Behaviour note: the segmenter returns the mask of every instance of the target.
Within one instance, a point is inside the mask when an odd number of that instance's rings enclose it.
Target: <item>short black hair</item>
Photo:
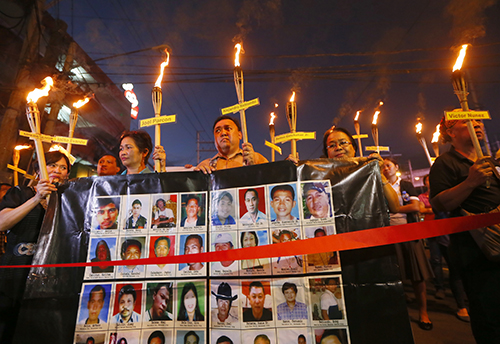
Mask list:
[[[99,208],[107,206],[109,204],[114,204],[118,211],[119,211],[120,202],[120,198],[116,197],[106,197],[104,198],[98,198],[96,199],[97,207]]]
[[[244,197],[246,197],[246,194],[249,192],[253,192],[257,198],[258,200],[259,196],[259,195],[256,189],[252,188],[250,188],[246,190],[244,194]]]
[[[153,338],[158,338],[163,342],[161,343],[165,343],[165,336],[162,331],[158,330],[153,332],[152,332],[148,338],[147,344],[150,344]]]
[[[231,344],[233,344],[233,341],[228,337],[224,335],[220,337],[219,337],[216,342],[216,344],[218,344],[228,342]]]
[[[241,132],[241,125],[238,119],[235,117],[230,116],[226,115],[222,115],[218,117],[217,117],[215,121],[214,122],[212,131],[214,131],[216,126],[219,121],[226,120],[231,120],[237,127],[239,132],[240,130]]]
[[[145,131],[141,130],[137,130],[135,131],[126,131],[121,135],[120,140],[120,145],[124,138],[129,137],[133,139],[136,145],[141,153],[147,149],[148,151],[146,157],[145,155],[144,163],[147,164],[153,148],[151,136]]]
[[[297,294],[298,290],[296,284],[288,282],[285,282],[282,287],[282,289],[283,295],[287,289],[293,289],[296,294]]]
[[[106,292],[103,286],[99,285],[95,285],[91,290],[89,294],[89,300],[91,297],[92,293],[97,292],[102,292],[103,294],[103,298],[104,300],[106,296]]]
[[[128,247],[134,245],[138,247],[141,252],[142,252],[142,246],[141,242],[135,239],[127,239],[122,243],[121,248],[121,252],[122,258],[125,253]]]
[[[66,162],[67,166],[68,176],[69,174],[71,169],[71,165],[69,159],[66,155],[59,151],[50,151],[44,154],[45,160],[47,165],[58,162],[62,158],[64,158]],[[34,166],[35,171],[39,172],[39,167],[38,160],[36,160]]]
[[[186,245],[189,240],[194,239],[198,241],[200,245],[200,247],[203,247],[203,239],[200,235],[196,234],[190,234],[186,239],[184,245]]]
[[[128,284],[126,285],[124,285],[120,290],[118,296],[118,302],[123,296],[124,295],[132,295],[135,303],[137,296],[136,291],[132,285]]]
[[[192,331],[187,332],[185,336],[184,337],[184,344],[186,344],[186,341],[189,336],[195,336],[197,340],[198,343],[199,341],[199,336],[195,333],[197,332],[195,332],[191,330]]]
[[[141,201],[139,199],[135,199],[132,203],[132,208],[135,204],[139,204],[142,208],[142,204]]]
[[[154,244],[154,248],[156,251],[158,241],[162,240],[166,240],[169,248],[170,248],[171,244],[170,239],[168,237],[162,236],[155,240]]]
[[[275,185],[271,191],[271,201],[274,197],[275,192],[280,191],[286,191],[291,192],[292,197],[295,201],[295,192],[292,186],[287,184],[283,184],[283,185]]]
[[[260,288],[264,291],[265,290],[263,284],[259,281],[254,281],[250,283],[249,288],[249,293],[252,287],[255,288]]]
[[[258,236],[256,232],[254,231],[250,231],[246,232],[241,232],[240,243],[241,241],[241,245],[243,248],[243,240],[246,233],[248,233],[254,236],[256,244],[257,247],[258,245]]]

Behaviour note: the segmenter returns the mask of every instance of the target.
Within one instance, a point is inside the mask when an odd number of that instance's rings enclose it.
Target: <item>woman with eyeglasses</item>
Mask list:
[[[347,129],[337,127],[333,127],[326,131],[323,136],[323,151],[324,157],[335,159],[354,158],[358,148],[357,144]],[[399,200],[397,194],[388,182],[387,178],[382,173],[381,175],[384,194],[387,202],[390,212],[395,213],[399,212]],[[383,166],[383,160],[379,154],[373,153],[368,157],[379,160],[379,169]]]
[[[1,258],[0,265],[31,265],[47,204],[46,197],[57,190],[57,185],[65,181],[69,175],[70,165],[68,157],[58,151],[45,153],[46,167],[49,178],[40,180],[34,187],[22,186],[17,186],[10,189],[0,203],[0,231],[8,231],[6,251]],[[28,274],[29,268],[19,269],[0,269],[0,343],[10,343],[14,333]],[[35,164],[35,171],[39,172],[38,164]]]

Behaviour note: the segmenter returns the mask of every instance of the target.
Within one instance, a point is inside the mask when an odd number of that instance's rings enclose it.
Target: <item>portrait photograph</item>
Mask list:
[[[276,329],[259,329],[257,330],[248,330],[242,331],[242,343],[249,344],[277,344],[276,335]]]
[[[154,258],[171,257],[175,255],[176,237],[173,233],[169,235],[165,233],[164,235],[154,235],[150,236],[149,241],[149,247],[148,258]],[[161,264],[157,264],[147,265],[146,277],[170,277],[175,276],[176,264]]]
[[[112,311],[111,324],[115,324],[121,328],[140,328],[142,321],[143,288],[143,283],[132,283],[116,283],[114,290],[114,301]]]
[[[304,284],[306,280],[302,278],[289,278],[285,279],[274,280],[273,284],[274,292],[274,302],[276,306],[276,319],[278,327],[283,327],[306,326],[309,324],[308,319],[310,318],[309,303],[306,286]]]
[[[246,188],[238,189],[239,205],[238,209],[239,217],[239,223],[240,227],[255,227],[260,228],[268,226],[268,219],[266,205],[266,200],[265,187],[261,186],[260,187]]]
[[[178,240],[179,247],[178,248],[178,254],[180,255],[184,254],[185,255],[201,253],[205,252],[206,238],[205,233],[194,233],[192,234],[180,234]],[[206,273],[206,262],[190,262],[188,263],[182,263],[178,264],[178,269],[177,276],[204,276]]]
[[[341,270],[339,256],[338,252],[321,252],[323,253],[311,254],[305,256],[306,262],[307,272],[337,271]],[[304,227],[304,232],[307,239],[311,238],[315,238],[322,237],[329,235],[335,235],[335,226],[313,226],[311,227]]]
[[[77,330],[89,331],[90,330],[108,330],[108,322],[111,299],[112,285],[111,283],[95,283],[93,284],[83,284],[80,296],[79,313],[76,326]]]
[[[121,207],[122,200],[121,196],[108,196],[104,197],[98,197],[93,200],[92,205],[91,228],[94,233],[98,235],[101,234],[114,234],[118,230],[120,221]]]
[[[116,332],[116,344],[140,344],[141,331],[137,330],[123,330]],[[111,342],[110,340],[110,344],[112,344]]]
[[[239,281],[235,280],[211,280],[210,283],[211,292],[210,299],[210,317],[211,321],[210,323],[212,328],[231,328],[236,329],[240,328],[239,303],[240,305],[239,294],[240,294]]]
[[[280,274],[303,273],[305,267],[304,260],[302,255],[298,255],[294,256],[288,256],[276,257],[272,258],[273,274]],[[301,239],[301,232],[300,228],[286,228],[284,229],[271,229],[272,236],[272,243],[277,244],[296,241]]]
[[[297,192],[297,183],[288,183],[286,184],[276,184],[268,186],[268,194],[270,209],[270,218],[271,220],[270,225],[273,227],[278,226],[282,227],[295,226],[300,223],[299,200]]]
[[[256,258],[250,259],[240,260],[240,275],[267,275],[271,273],[271,267],[270,258]],[[260,246],[267,245],[269,244],[269,232],[266,228],[266,230],[251,230],[239,231],[240,248],[244,248]]]
[[[105,332],[76,332],[75,334],[75,338],[74,343],[77,344],[106,344],[106,337],[107,333]]]
[[[315,343],[312,339],[311,331],[309,327],[303,327],[299,328],[278,328],[277,331],[278,343],[304,344],[308,344]]]
[[[314,337],[315,341],[314,344],[348,344],[349,342],[348,333],[347,329],[341,328],[342,329],[336,328],[326,328],[321,329],[317,328],[318,329],[314,329]]]
[[[146,232],[149,227],[150,222],[150,194],[144,195],[132,195],[124,196],[125,206],[126,204],[126,210],[122,216],[123,227],[125,231],[133,231]]]
[[[312,319],[313,326],[315,326],[328,324],[332,326],[346,326],[347,322],[345,305],[343,291],[342,280],[340,275],[336,275],[317,278],[309,278],[309,295]]]
[[[85,279],[109,279],[114,277],[115,266],[105,266],[105,262],[113,261],[116,256],[116,237],[93,237],[91,236],[87,258],[87,262],[97,263],[102,261],[104,265],[96,266],[86,267],[85,275]]]
[[[194,281],[179,281],[177,284],[177,314],[176,319],[177,321],[176,326],[193,327],[205,327],[205,319],[206,301],[207,299],[205,294],[206,290],[206,282],[193,280]]]
[[[330,224],[334,223],[333,204],[330,181],[326,180],[327,181],[309,181],[300,183],[301,189],[301,207],[304,221],[309,225],[313,224]]]
[[[238,248],[237,232],[229,231],[222,232],[211,232],[211,241],[210,250],[213,251],[220,252],[234,249]],[[210,263],[211,269],[211,275],[216,276],[227,275],[238,275],[239,261],[235,260],[228,260],[224,261],[218,261]]]
[[[238,200],[236,196],[236,189],[227,189],[225,190],[213,191],[210,193],[211,201],[211,222],[212,230],[227,229],[236,229],[236,211]]]
[[[273,314],[273,300],[271,286],[271,282],[268,280],[241,280],[241,305],[242,303],[243,324],[250,322],[262,324],[263,327],[273,327],[274,325],[275,314]]]
[[[143,330],[142,333],[142,339],[141,343],[144,344],[173,344],[174,342],[174,337],[173,330],[170,330],[156,329],[154,330]]]
[[[210,343],[213,344],[242,344],[241,339],[241,332],[238,330],[228,330],[212,329],[210,332],[210,336],[211,338]]]
[[[145,326],[152,326],[156,327],[161,326],[173,326],[174,316],[174,285],[172,281],[159,281],[157,282],[150,282],[146,283],[146,295],[143,321]]]
[[[206,192],[195,193],[181,194],[181,205],[180,224],[181,230],[189,231],[204,230],[206,225],[207,209],[207,197]]]
[[[200,329],[195,329],[197,330],[176,330],[175,341],[176,344],[205,344],[205,335],[206,337],[205,331]]]
[[[148,252],[147,239],[145,236],[127,236],[119,238],[119,246],[117,249],[118,260],[122,260],[123,264],[127,264],[127,260],[132,260],[145,258]],[[137,278],[145,276],[145,266],[140,264],[134,263],[135,264],[117,266],[117,271],[116,278]]]
[[[178,194],[155,194],[151,196],[151,230],[165,231],[174,230],[176,229],[178,212],[177,202]]]

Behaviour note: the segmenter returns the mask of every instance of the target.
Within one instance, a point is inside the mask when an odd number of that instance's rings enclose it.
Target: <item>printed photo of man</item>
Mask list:
[[[267,224],[267,216],[259,209],[260,201],[259,191],[263,194],[265,189],[262,187],[256,189],[254,188],[246,189],[239,190],[240,195],[240,204],[243,203],[245,208],[246,212],[241,216],[240,221],[241,224]],[[243,205],[240,205],[240,214],[244,212],[242,212]],[[265,210],[265,201],[262,205],[262,209]]]
[[[93,220],[94,225],[93,228],[98,230],[103,229],[117,229],[118,227],[119,212],[120,206],[120,197],[106,197],[104,198],[97,198],[95,202],[96,202],[95,218]]]
[[[340,311],[338,294],[339,280],[338,278],[325,278],[325,290],[321,297],[321,313],[324,320],[343,319],[343,315],[341,309]]]
[[[125,261],[130,260],[140,259],[142,256],[142,251],[143,245],[141,241],[145,241],[145,237],[139,237],[126,239],[122,242],[120,254],[121,254],[121,259]],[[119,267],[118,272],[125,274],[129,274],[140,273],[144,272],[144,265],[126,265]]]
[[[332,217],[330,194],[327,190],[328,182],[307,182],[302,184],[303,186],[304,217],[306,219],[311,219],[328,218]]]
[[[285,282],[282,287],[281,290],[285,298],[285,302],[282,303],[277,306],[277,314],[278,320],[304,320],[308,318],[307,307],[305,303],[300,302],[296,300],[298,291],[297,284],[289,282]]]
[[[234,323],[238,321],[238,311],[237,307],[232,307],[233,302],[238,298],[238,295],[233,295],[231,286],[225,282],[221,282],[218,287],[216,294],[212,289],[211,293],[216,299],[217,308],[211,310],[211,318],[212,324],[224,323],[229,324]]]
[[[297,203],[295,197],[295,191],[292,186],[287,184],[277,185],[272,188],[270,192],[270,204],[272,209],[271,214],[271,222],[280,221],[298,221],[298,216],[292,215],[292,211],[298,215]]]
[[[115,309],[118,308],[118,313],[113,316],[112,323],[140,323],[140,313],[135,311],[137,310],[140,312],[140,300],[138,303],[137,300],[138,296],[136,290],[132,284],[126,284],[121,287],[118,294],[116,299],[117,307],[115,305]],[[140,292],[142,287],[139,283],[137,286]]]
[[[211,218],[213,226],[228,225],[235,225],[236,223],[232,215],[230,214],[234,214],[233,197],[230,192],[226,191],[221,191],[223,192],[213,194],[212,205],[215,210],[212,214],[212,218]]]
[[[151,307],[146,311],[145,318],[146,321],[169,321],[173,320],[173,314],[167,310],[172,309],[172,287],[171,283],[148,283],[147,287],[148,293],[148,298],[152,299]],[[147,303],[149,305],[149,299]]]
[[[142,229],[146,228],[147,224],[147,220],[142,214],[141,216],[142,208],[142,202],[138,199],[134,199],[132,203],[131,210],[129,211],[131,214],[127,220],[125,225],[125,229]]]
[[[193,234],[185,236],[181,234],[181,244],[185,237],[183,249],[184,255],[195,254],[204,252],[203,241],[203,236],[199,234]],[[183,264],[179,264],[180,271],[186,271],[201,270],[204,266],[203,262],[190,262],[185,266],[181,268]]]
[[[272,311],[270,309],[264,308],[266,294],[262,282],[258,281],[254,281],[249,284],[247,299],[251,307],[243,310],[243,322],[260,321],[273,321]]]
[[[182,196],[183,210],[183,216],[181,222],[181,227],[186,227],[205,226],[204,206],[205,208],[205,194],[189,194]]]
[[[88,285],[84,287],[84,295],[88,295],[88,299],[86,305],[87,317],[79,321],[79,325],[103,324],[107,323],[108,315],[109,299],[110,297],[111,285],[107,284],[102,285],[98,285],[100,284],[92,286],[94,287]],[[85,294],[85,289],[90,289],[88,288],[92,287],[89,294]],[[82,315],[86,313],[82,309],[81,313]],[[82,307],[83,309],[83,300],[82,301]]]
[[[213,234],[215,238],[212,244],[214,246],[214,250],[218,252],[232,250],[234,247],[233,243],[234,239],[230,232],[224,232],[222,233],[215,233]],[[238,262],[234,260],[229,260],[227,261],[212,262],[211,268],[214,273],[230,273],[238,270]]]
[[[154,202],[152,213],[152,228],[168,228],[175,227],[175,215],[173,211],[176,210],[177,202],[176,203],[177,195],[166,195],[159,198]],[[172,208],[167,207],[167,202],[164,198],[168,199],[168,204],[175,210],[170,209]]]
[[[173,250],[175,246],[175,235],[169,236],[151,237],[150,248],[150,252],[149,257],[163,258],[174,254]],[[148,274],[155,272],[153,275],[156,276],[161,276],[163,272],[167,275],[171,275],[168,272],[172,271],[174,264],[156,264],[154,265],[148,265]]]

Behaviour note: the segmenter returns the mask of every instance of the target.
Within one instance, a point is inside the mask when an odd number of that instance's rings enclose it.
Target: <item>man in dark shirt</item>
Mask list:
[[[500,182],[493,172],[494,167],[490,162],[478,157],[469,134],[466,120],[447,121],[443,118],[440,128],[442,138],[444,142],[451,142],[452,146],[450,150],[437,158],[431,169],[430,176],[430,197],[433,208],[438,211],[450,211],[452,216],[461,216],[461,209],[474,213],[482,213],[491,211],[500,205]],[[455,261],[463,280],[466,293],[469,299],[471,324],[476,343],[497,343],[500,337],[500,295],[499,291],[500,283],[500,263],[488,260],[474,240],[469,232],[462,232],[451,236],[450,258]],[[477,138],[481,140],[484,136],[482,122],[472,121]]]
[[[272,312],[268,309],[264,308],[265,298],[265,292],[262,283],[258,281],[255,281],[250,284],[249,289],[249,293],[248,298],[251,308],[247,309],[243,312],[243,322],[256,321],[272,321]]]

